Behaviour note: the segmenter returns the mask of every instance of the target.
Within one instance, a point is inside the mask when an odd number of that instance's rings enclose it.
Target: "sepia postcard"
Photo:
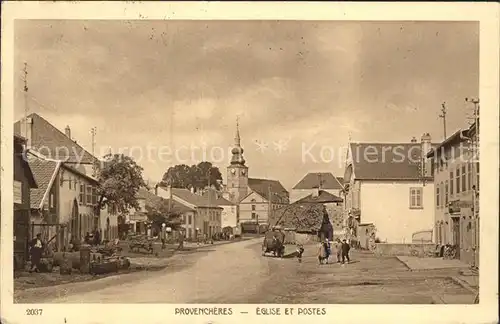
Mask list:
[[[381,323],[489,323],[498,322],[499,72],[499,6],[495,3],[453,3],[174,2],[8,2],[2,2],[1,167],[1,323],[252,323],[256,322]]]

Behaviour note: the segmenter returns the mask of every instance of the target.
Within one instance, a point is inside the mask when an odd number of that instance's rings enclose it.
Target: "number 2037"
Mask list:
[[[43,309],[26,309],[26,311],[25,315],[32,316],[38,316],[42,315],[43,311]]]

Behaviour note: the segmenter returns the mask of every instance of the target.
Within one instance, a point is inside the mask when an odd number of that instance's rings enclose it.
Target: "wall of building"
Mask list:
[[[196,213],[194,211],[190,211],[185,213],[182,215],[183,222],[183,226],[185,230],[185,234],[187,239],[190,239],[195,238],[195,228],[196,230],[195,217]]]
[[[221,212],[221,224],[222,228],[229,226],[233,228],[237,226],[237,206],[235,205],[225,205],[223,206],[219,206],[223,208]]]
[[[418,231],[432,229],[434,221],[434,185],[431,183],[424,185],[418,182],[401,182],[363,181],[361,185],[361,195],[360,199],[361,213],[361,219],[363,223],[373,223],[377,230],[376,236],[382,241],[389,243],[408,243],[412,241],[412,234]],[[423,208],[419,209],[410,209],[410,188],[422,188],[422,200]]]
[[[477,175],[476,164],[470,162],[467,156],[463,157],[459,156],[454,159],[448,159],[446,163],[437,163],[434,168],[435,184],[435,201],[434,238],[436,243],[441,244],[451,244],[460,246],[459,256],[461,260],[469,264],[478,263],[479,247],[479,220],[474,214],[472,206],[476,201],[472,187],[477,183]],[[448,206],[450,203],[460,201],[462,208],[456,209],[451,212]],[[460,169],[458,180],[458,189],[456,171]],[[458,222],[458,228],[454,227],[454,222]],[[449,173],[453,171],[453,178]],[[462,171],[466,171],[464,177]],[[451,184],[453,184],[453,190],[451,190]],[[458,233],[454,234],[456,228]]]
[[[240,223],[245,222],[258,220],[259,223],[267,223],[268,219],[268,214],[269,208],[267,200],[262,197],[253,191],[252,193],[245,198],[239,205],[240,209]]]

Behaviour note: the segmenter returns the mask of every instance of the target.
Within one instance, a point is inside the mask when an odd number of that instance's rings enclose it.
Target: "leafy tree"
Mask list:
[[[220,181],[222,180],[222,176],[218,168],[213,166],[211,162],[203,161],[196,165],[188,166],[184,164],[174,166],[169,168],[163,177],[162,182],[166,185],[170,184],[174,187],[179,188],[184,188],[188,189],[192,187],[196,190],[204,189],[209,184],[214,186],[218,189],[220,189]]]
[[[167,227],[171,227],[173,229],[178,229],[182,223],[181,219],[181,215],[177,210],[173,209],[168,206],[168,201],[161,198],[159,200],[154,202],[150,204],[146,204],[146,208],[148,220],[152,222],[153,227],[159,230],[164,222]]]
[[[109,154],[104,157],[105,162],[100,166],[97,178],[100,184],[97,191],[99,197],[97,206],[98,210],[104,209],[105,207],[110,206],[118,213],[127,213],[130,208],[140,209],[137,199],[137,193],[140,188],[146,186],[142,174],[143,168],[138,165],[132,158],[121,154]]]

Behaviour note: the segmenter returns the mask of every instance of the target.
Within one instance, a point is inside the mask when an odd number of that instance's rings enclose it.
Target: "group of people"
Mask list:
[[[349,252],[350,250],[350,245],[345,238],[341,241],[338,237],[334,243],[334,247],[336,251],[337,263],[345,264],[345,261],[350,262]],[[325,238],[325,241],[321,243],[319,248],[318,255],[318,260],[320,264],[328,264],[328,261],[332,253],[332,247],[329,240]]]
[[[101,232],[97,229],[95,229],[92,233],[88,232],[86,234],[84,240],[86,244],[93,245],[100,245],[102,240],[101,237]]]

